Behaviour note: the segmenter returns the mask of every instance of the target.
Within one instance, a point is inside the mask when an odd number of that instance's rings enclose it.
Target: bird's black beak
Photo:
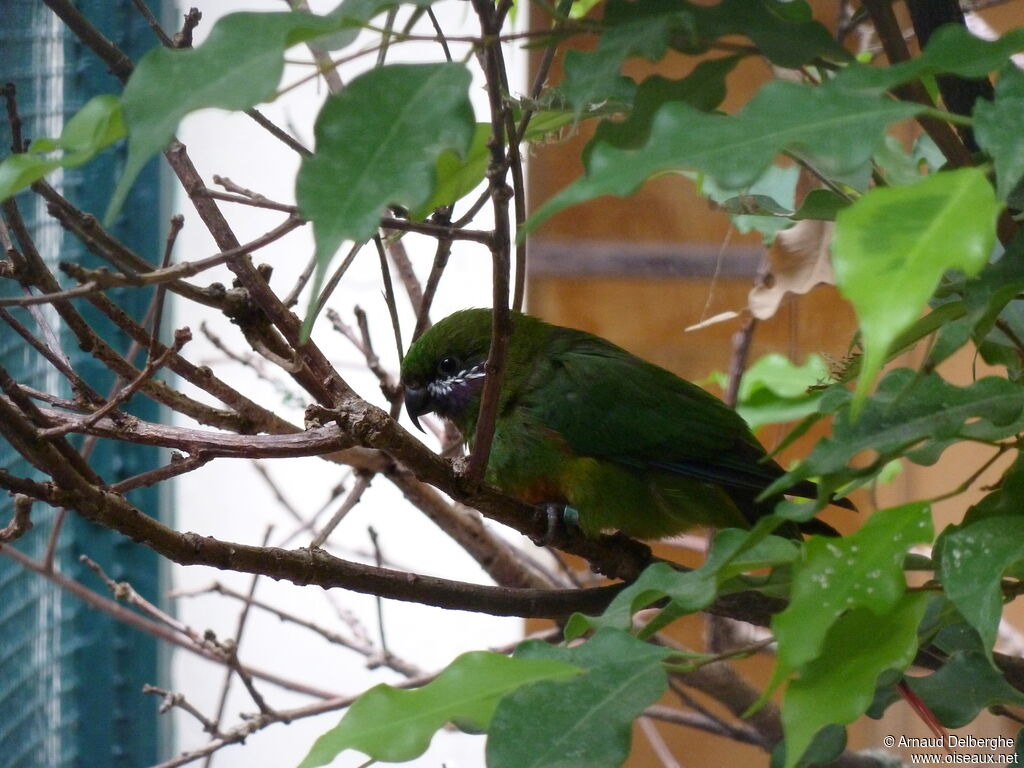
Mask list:
[[[406,386],[404,393],[404,401],[407,412],[416,428],[423,432],[424,431],[417,418],[433,410],[430,394],[426,387],[416,387]]]

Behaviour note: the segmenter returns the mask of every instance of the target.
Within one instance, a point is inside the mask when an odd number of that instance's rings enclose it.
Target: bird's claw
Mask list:
[[[545,517],[546,527],[543,536],[534,540],[539,546],[553,546],[572,537],[582,535],[579,523],[579,511],[570,506],[557,503],[546,503],[540,508]]]

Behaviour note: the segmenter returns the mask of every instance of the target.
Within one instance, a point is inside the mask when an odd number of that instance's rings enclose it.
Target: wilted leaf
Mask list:
[[[803,295],[820,284],[831,284],[835,283],[830,254],[830,246],[834,227],[831,222],[812,219],[807,219],[799,222],[791,228],[778,233],[768,253],[769,264],[768,279],[762,284],[755,285],[748,295],[748,305],[752,314],[759,319],[767,319],[773,316],[787,294]]]

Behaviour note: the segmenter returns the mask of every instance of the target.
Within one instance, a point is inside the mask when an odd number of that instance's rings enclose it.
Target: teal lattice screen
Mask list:
[[[153,639],[119,623],[0,554],[0,765],[5,768],[143,766],[159,761],[157,702],[140,694],[144,682],[159,682],[158,652]],[[0,81],[16,84],[25,137],[58,135],[65,118],[94,94],[119,92],[119,85],[103,64],[64,30],[54,14],[39,0],[0,0]],[[105,587],[77,559],[84,553],[100,563],[115,580],[127,580],[148,599],[159,600],[160,570],[152,552],[79,518],[71,511],[57,540],[56,565],[59,572],[105,594]],[[139,253],[155,261],[163,221],[157,170],[153,166],[137,184],[114,233]],[[134,59],[156,42],[129,0],[81,0],[75,5]],[[102,215],[123,158],[115,151],[81,169],[50,180],[81,209]],[[45,209],[31,193],[18,196],[19,206],[45,258],[95,264],[95,259],[46,216]],[[0,364],[34,388],[54,392],[60,377],[4,324],[0,323]],[[160,458],[152,451],[121,448],[100,441],[89,461],[109,483],[154,467]],[[115,382],[104,368],[82,352],[51,309],[43,307],[40,316],[54,329],[77,370],[101,393],[107,393]],[[57,513],[38,504],[33,509],[34,529],[15,545],[34,559],[43,557]],[[32,476],[32,470],[0,437],[0,466],[20,475]],[[148,296],[111,292],[110,296],[138,320],[145,314]],[[141,489],[130,498],[149,514],[160,515],[159,498],[155,492]],[[150,402],[136,396],[129,409],[141,418],[156,419],[158,409]],[[0,526],[10,519],[10,499],[0,494]],[[84,300],[75,304],[97,327],[104,327]],[[0,134],[5,155],[11,145],[9,127],[3,119]],[[30,328],[38,329],[38,319],[21,310],[17,318]],[[122,335],[109,334],[123,353],[129,348]]]

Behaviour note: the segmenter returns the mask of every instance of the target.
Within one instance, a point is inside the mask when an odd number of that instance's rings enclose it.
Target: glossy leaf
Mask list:
[[[929,365],[933,367],[946,359],[973,337],[980,346],[1000,317],[1012,326],[1012,315],[1003,312],[1024,288],[1024,238],[1017,238],[998,260],[987,265],[976,277],[969,279],[963,278],[951,283],[949,290],[950,296],[959,296],[964,310],[963,316],[944,323],[939,330],[929,353]]]
[[[912,662],[917,652],[917,630],[927,603],[927,594],[902,594],[885,609],[880,611],[865,607],[853,608],[838,618],[830,629],[817,657],[801,669],[799,676],[790,682],[783,697],[782,718],[786,742],[786,768],[795,766],[820,729],[828,725],[850,723],[867,711],[873,701],[879,676],[888,670],[902,670]]]
[[[569,768],[576,765],[594,768],[618,768],[629,754],[633,720],[662,695],[668,686],[662,663],[672,651],[645,643],[619,630],[603,629],[584,644],[573,648],[556,647],[541,643],[524,644],[516,653],[519,658],[543,658],[586,669],[585,673],[573,679],[544,681],[523,687],[501,699],[488,730],[487,768]]]
[[[1001,582],[1004,572],[1011,566],[1024,560],[1024,518],[1017,514],[988,516],[951,527],[941,537],[938,576],[950,600],[957,608],[965,620],[978,630],[986,652],[990,652],[995,642],[1003,605]],[[1020,490],[1021,483],[1017,481],[1015,489]],[[1011,504],[1019,504],[1019,496],[1015,499]]]
[[[839,211],[851,205],[851,201],[830,190],[822,189],[816,189],[808,193],[798,209],[791,217],[796,220],[812,219],[834,221]]]
[[[709,174],[725,187],[742,188],[756,180],[780,151],[792,151],[811,160],[823,173],[848,173],[867,164],[889,124],[917,113],[921,106],[824,87],[814,87],[788,82],[775,81],[765,85],[737,116],[703,113],[682,102],[666,102],[655,115],[647,143],[636,149],[623,149],[602,143],[596,144],[590,154],[586,174],[544,204],[526,224],[531,230],[562,209],[602,195],[625,196],[632,193],[650,176],[666,171],[695,170]]]
[[[113,95],[100,95],[92,98],[66,123],[60,137],[56,139],[42,138],[33,141],[28,151],[9,155],[0,164],[0,201],[4,200],[58,168],[70,168],[79,166],[89,161],[99,152],[126,135],[122,118],[120,101]]]
[[[640,636],[648,636],[675,618],[703,609],[715,599],[719,585],[737,574],[793,561],[797,554],[796,545],[790,540],[768,535],[771,530],[779,525],[780,520],[764,517],[752,530],[724,529],[717,532],[705,563],[693,571],[681,571],[666,563],[653,563],[635,581],[619,593],[599,618],[575,613],[566,625],[565,637],[570,640],[582,636],[586,631],[608,627],[622,629],[630,629],[634,613],[668,597],[669,603],[659,616],[645,627]]]
[[[490,153],[487,143],[491,133],[491,125],[487,123],[477,123],[470,146],[464,158],[455,150],[445,150],[438,156],[436,168],[436,187],[430,200],[411,214],[413,219],[424,219],[437,208],[453,204],[474,190],[484,181],[490,158]],[[572,114],[565,111],[545,110],[534,114],[523,138],[527,142],[536,142],[574,122]]]
[[[809,5],[804,2],[781,2],[777,0],[761,0],[755,3],[748,0],[724,0],[720,3],[695,9],[698,21],[706,37],[711,38],[732,34],[746,35],[767,59],[783,68],[795,68],[812,63],[819,58],[840,62],[848,62],[853,58],[833,37],[824,26],[814,19]]]
[[[403,761],[415,758],[426,750],[435,732],[449,722],[458,721],[478,730],[486,730],[500,699],[511,691],[539,680],[569,677],[580,674],[580,667],[568,661],[550,658],[518,658],[485,651],[474,651],[459,656],[436,679],[418,689],[402,690],[382,684],[369,689],[354,702],[337,726],[320,736],[299,768],[327,765],[345,749],[356,749],[378,760]]]
[[[243,110],[272,98],[283,73],[285,49],[339,28],[340,20],[296,11],[276,13],[234,13],[219,19],[202,45],[192,49],[170,49],[157,46],[140,60],[125,87],[123,98],[124,116],[129,136],[129,149],[125,167],[109,206],[106,217],[108,222],[120,208],[129,189],[146,162],[169,143],[180,121],[190,112],[209,107],[231,110]]]
[[[702,195],[717,203],[729,214],[733,226],[741,233],[756,231],[761,232],[763,243],[770,244],[779,232],[793,225],[790,217],[795,206],[796,187],[800,172],[797,166],[783,167],[773,164],[757,179],[749,185],[740,189],[724,187],[713,177],[699,176],[699,189]]]
[[[982,710],[996,704],[1024,705],[1024,694],[1009,684],[1002,674],[985,654],[977,651],[958,651],[938,670],[925,677],[910,677],[907,681],[912,690],[920,697],[943,725],[950,728],[960,728],[972,722]]]
[[[315,125],[316,153],[304,159],[296,181],[296,196],[301,212],[313,222],[317,264],[317,288],[331,260],[344,240],[362,241],[372,236],[387,205],[393,204],[416,210],[426,204],[434,191],[436,160],[448,148],[466,155],[476,127],[468,94],[471,75],[462,64],[399,65],[376,68],[352,80],[340,94],[330,97],[321,110]]]
[[[780,353],[770,353],[755,360],[744,373],[739,387],[737,410],[755,431],[764,425],[798,420],[816,411],[821,392],[812,388],[827,382],[829,378],[828,363],[818,355],[809,355],[802,365],[797,365]],[[720,386],[724,386],[727,379],[725,374],[718,372],[711,377]]]
[[[839,617],[845,612],[858,608],[865,608],[879,615],[889,612],[905,592],[906,583],[902,568],[904,556],[913,544],[931,542],[933,532],[929,506],[922,501],[875,512],[857,532],[840,539],[813,537],[805,544],[803,556],[794,566],[793,585],[790,603],[785,610],[775,616],[772,624],[779,646],[777,655],[779,667],[789,671],[799,669],[821,655],[826,636]]]
[[[969,78],[982,77],[1002,67],[1011,55],[1024,49],[1024,29],[1014,29],[995,41],[982,40],[960,25],[948,24],[938,28],[929,40],[922,55],[894,66],[878,67],[856,64],[849,65],[835,80],[840,87],[881,92],[908,81],[945,73],[954,74]]]
[[[934,175],[910,187],[876,188],[838,214],[833,249],[833,262],[837,284],[857,312],[864,349],[853,409],[856,414],[898,336],[918,319],[946,269],[958,269],[969,275],[977,274],[987,262],[993,249],[998,206],[993,189],[980,169],[968,168]]]
[[[910,369],[896,369],[886,375],[856,421],[852,421],[847,405],[851,396],[843,387],[834,387],[823,393],[819,408],[825,412],[837,411],[832,436],[819,440],[810,454],[785,476],[771,485],[763,494],[770,496],[801,480],[819,476],[824,487],[833,490],[857,478],[869,477],[886,462],[905,454],[918,463],[933,463],[952,441],[966,438],[997,440],[1017,433],[1024,403],[1024,389],[1004,379],[989,376],[964,387],[952,386],[935,374],[920,375]],[[849,462],[861,452],[872,452],[876,458],[868,467],[852,467]],[[926,449],[927,454],[913,454],[910,449]]]
[[[974,134],[979,144],[991,157],[995,165],[998,193],[1001,200],[1005,200],[1024,177],[1024,136],[1019,128],[1024,122],[1024,74],[1014,65],[1006,66],[996,85],[994,102],[979,98],[974,109]]]
[[[430,200],[412,213],[414,219],[424,220],[435,209],[452,204],[476,188],[485,178],[490,156],[487,142],[491,134],[491,125],[486,123],[478,123],[475,128],[469,148],[464,157],[454,150],[446,149],[438,156],[436,164],[436,185]]]
[[[604,120],[598,126],[593,137],[584,148],[583,155],[585,164],[593,147],[602,143],[622,148],[643,146],[648,138],[653,118],[663,104],[675,101],[685,102],[699,110],[707,112],[717,108],[726,96],[726,77],[741,59],[737,55],[700,62],[684,79],[673,80],[656,74],[645,79],[637,87],[629,117],[620,121]]]

